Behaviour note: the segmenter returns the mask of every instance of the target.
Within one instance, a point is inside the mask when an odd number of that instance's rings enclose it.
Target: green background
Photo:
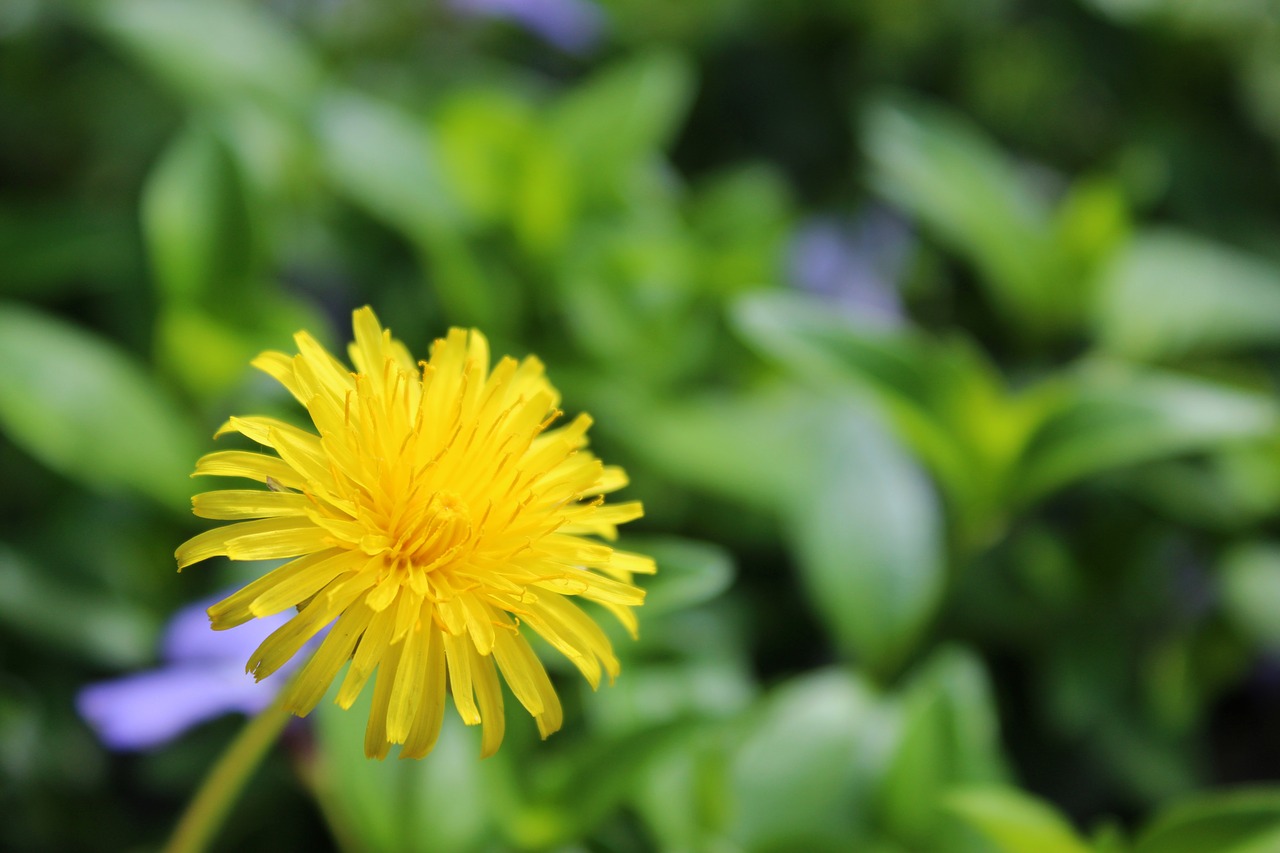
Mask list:
[[[482,21],[424,1],[2,0],[0,13],[0,837],[3,850],[146,850],[160,844],[205,771],[242,723],[225,717],[151,753],[115,754],[101,746],[73,709],[81,685],[156,665],[158,632],[174,609],[262,570],[219,562],[175,574],[172,549],[203,526],[189,516],[190,467],[229,413],[301,414],[247,361],[303,327],[338,348],[352,309],[366,303],[418,355],[451,324],[481,327],[499,352],[540,355],[573,411],[594,415],[593,448],[627,469],[648,514],[622,541],[659,559],[637,644],[619,638],[623,677],[593,694],[563,661],[548,659],[566,705],[566,728],[545,744],[514,709],[500,755],[480,763],[476,732],[451,724],[428,760],[368,762],[360,755],[363,714],[323,710],[287,735],[234,811],[219,848],[420,851],[825,851],[1015,853],[1264,851],[1280,848],[1280,406],[1276,394],[1280,325],[1280,5],[1272,0],[601,0],[601,40],[581,53],[561,51],[510,23]]]

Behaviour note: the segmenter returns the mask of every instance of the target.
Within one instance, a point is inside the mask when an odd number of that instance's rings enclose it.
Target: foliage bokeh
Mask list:
[[[229,564],[174,574],[172,547],[200,527],[188,516],[189,468],[228,412],[289,413],[288,401],[245,365],[303,327],[336,346],[352,308],[367,302],[416,353],[451,324],[482,327],[500,352],[540,354],[572,409],[591,411],[602,456],[625,464],[649,513],[627,545],[658,557],[638,644],[622,643],[623,677],[597,694],[563,677],[567,727],[545,744],[517,723],[498,757],[478,763],[474,733],[454,725],[427,761],[368,763],[360,754],[361,713],[323,710],[290,734],[238,806],[220,845],[363,850],[984,851],[1260,850],[1280,839],[1280,680],[1280,425],[1275,356],[1280,335],[1278,8],[1270,2],[940,0],[486,3],[137,0],[10,0],[0,7],[0,766],[0,846],[7,850],[134,849],[157,844],[239,721],[225,717],[150,753],[115,754],[98,743],[73,708],[81,685],[153,665],[163,622],[181,605],[245,577]],[[554,9],[580,16],[572,37],[546,29]]]

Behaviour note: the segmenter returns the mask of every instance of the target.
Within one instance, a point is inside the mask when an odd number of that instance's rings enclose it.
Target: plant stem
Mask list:
[[[199,853],[207,848],[244,786],[291,716],[281,705],[285,690],[281,692],[273,703],[249,721],[211,769],[185,811],[162,853]]]

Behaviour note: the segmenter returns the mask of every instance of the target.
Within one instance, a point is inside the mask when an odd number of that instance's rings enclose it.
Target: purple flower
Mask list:
[[[604,14],[600,8],[588,0],[451,0],[451,6],[459,14],[476,17],[497,18],[514,22],[547,42],[567,52],[582,53],[588,51],[598,43],[604,31]]]
[[[258,684],[245,670],[245,662],[265,637],[294,615],[290,612],[255,620],[231,630],[216,632],[210,628],[206,608],[222,596],[184,607],[175,614],[166,629],[161,646],[164,665],[156,669],[84,687],[75,700],[78,711],[108,747],[118,750],[144,750],[162,745],[196,725],[232,711],[252,715],[264,710],[287,679],[287,672],[308,658],[305,654],[297,655],[272,678]]]
[[[910,244],[910,232],[901,221],[882,211],[871,211],[850,225],[833,218],[815,218],[801,225],[792,238],[789,255],[790,278],[796,287],[824,298],[837,307],[855,316],[889,325],[899,325],[904,315],[896,283],[902,269]]]

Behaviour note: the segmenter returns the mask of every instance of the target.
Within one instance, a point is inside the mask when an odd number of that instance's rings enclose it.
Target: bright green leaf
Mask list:
[[[1028,501],[1075,481],[1127,466],[1273,434],[1280,424],[1280,415],[1274,402],[1267,397],[1203,380],[1166,373],[1137,371],[1119,364],[1090,364],[1064,384],[1061,407],[1033,435],[1025,451],[1016,483],[1018,498]]]
[[[1280,790],[1273,788],[1257,788],[1201,795],[1189,801],[1165,810],[1139,837],[1133,853],[1263,853],[1280,848]]]
[[[0,374],[0,429],[37,459],[73,479],[98,486],[133,488],[176,510],[185,511],[191,488],[188,476],[197,454],[197,431],[163,388],[124,352],[83,330],[19,305],[0,305],[0,360],[6,367]]]
[[[896,712],[851,675],[841,670],[809,673],[780,687],[768,700],[752,723],[730,764],[731,836],[748,850],[854,850],[873,833],[875,789],[891,755],[898,731]]]
[[[229,102],[246,95],[292,110],[299,117],[321,81],[321,72],[315,59],[287,31],[255,5],[238,0],[209,3],[194,3],[183,0],[99,0],[85,4],[91,20],[135,54],[163,79],[184,94],[202,100]]]
[[[1096,314],[1097,334],[1103,346],[1116,354],[1145,359],[1175,358],[1194,352],[1210,352],[1280,342],[1280,268],[1266,261],[1187,233],[1162,230],[1144,233],[1134,240],[1101,277]]]
[[[255,258],[249,211],[238,169],[224,143],[208,128],[198,124],[189,127],[173,141],[151,174],[143,190],[142,213],[143,228],[154,276],[163,295],[171,301],[226,300],[229,289],[245,286]]]
[[[1015,789],[975,787],[956,791],[947,797],[947,808],[996,845],[999,853],[1090,853],[1091,847],[1079,838],[1065,818],[1049,805]]]
[[[1224,609],[1227,616],[1249,639],[1273,649],[1280,649],[1280,547],[1273,543],[1258,542],[1233,548],[1223,558],[1218,571]]]

